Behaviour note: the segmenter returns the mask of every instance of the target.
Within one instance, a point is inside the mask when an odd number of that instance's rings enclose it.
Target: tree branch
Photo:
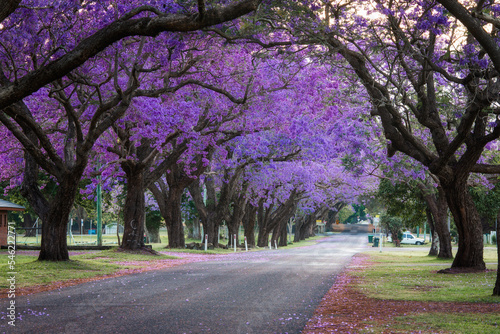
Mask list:
[[[261,0],[243,0],[229,4],[221,9],[211,9],[206,11],[204,17],[200,21],[195,14],[162,14],[155,17],[145,17],[137,19],[130,18],[137,14],[132,12],[106,26],[80,42],[74,49],[43,67],[29,73],[14,83],[8,84],[0,89],[0,110],[15,102],[20,100],[55,80],[62,77],[83,64],[87,60],[96,55],[110,45],[119,40],[131,36],[155,36],[164,31],[177,32],[187,32],[194,31],[232,20],[249,13],[256,9]]]

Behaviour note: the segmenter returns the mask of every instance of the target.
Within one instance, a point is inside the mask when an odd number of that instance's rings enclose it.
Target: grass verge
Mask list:
[[[178,258],[165,255],[152,255],[128,253],[117,251],[117,249],[111,249],[109,250],[101,251],[71,256],[71,260],[61,262],[37,261],[37,256],[17,254],[15,258],[16,288],[21,288],[40,285],[49,285],[55,282],[62,282],[72,280],[81,280],[99,276],[111,275],[116,273],[121,270],[134,269],[150,265],[151,261],[159,261]],[[10,272],[7,261],[0,262],[0,289],[4,289],[8,288],[7,273]]]
[[[470,314],[429,313],[424,314],[410,315],[394,318],[391,330],[396,333],[407,333],[409,328],[418,329],[418,333],[454,333],[491,334],[500,332],[500,315],[494,314],[482,314],[478,313]]]
[[[439,302],[449,302],[500,303],[500,298],[491,296],[496,276],[497,265],[487,264],[487,272],[455,274],[438,274],[437,271],[451,266],[451,260],[442,260],[427,255],[428,250],[417,251],[386,251],[382,253],[370,252],[370,262],[375,264],[367,267],[363,272],[354,274],[361,278],[360,288],[369,297],[381,299]],[[485,249],[484,256],[486,263],[496,263],[496,250]]]
[[[496,276],[496,249],[485,249],[485,261],[490,271],[475,273],[447,274],[437,274],[438,270],[451,267],[451,260],[441,260],[427,255],[428,250],[415,248],[406,250],[396,249],[384,249],[383,253],[373,250],[356,256],[346,271],[338,276],[334,285],[326,294],[302,333],[307,334],[330,333],[334,332],[349,333],[500,333],[500,298],[491,296]]]

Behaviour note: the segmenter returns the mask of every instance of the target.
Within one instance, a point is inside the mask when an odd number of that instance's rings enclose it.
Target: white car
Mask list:
[[[421,245],[425,244],[425,243],[424,239],[418,238],[409,232],[404,232],[403,235],[403,237],[401,241],[401,244],[406,244]]]

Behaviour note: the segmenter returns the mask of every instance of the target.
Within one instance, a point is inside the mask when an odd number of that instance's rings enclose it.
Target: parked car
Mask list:
[[[424,239],[418,238],[414,236],[411,232],[404,232],[403,235],[403,237],[401,241],[401,244],[406,244],[421,245],[425,244],[425,243]]]

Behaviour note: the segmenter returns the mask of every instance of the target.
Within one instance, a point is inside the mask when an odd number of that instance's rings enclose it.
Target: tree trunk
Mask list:
[[[279,247],[284,247],[288,245],[287,238],[287,220],[283,220],[279,225],[277,225],[273,231],[273,238],[272,236],[273,242],[273,246],[274,244],[274,240],[276,240]]]
[[[192,228],[189,233],[188,235],[188,239],[189,238],[197,240],[201,240],[200,222],[198,217],[194,217],[192,223]]]
[[[231,214],[229,218],[226,222],[229,230],[230,240],[228,240],[228,246],[234,247],[232,239],[234,234],[238,234],[239,227],[244,217],[247,199],[246,200],[245,193],[246,188],[247,187],[243,188],[238,196],[233,196],[232,205],[233,203],[233,209]],[[236,247],[239,242],[239,237],[237,237]]]
[[[35,229],[32,228],[36,228],[35,224],[36,220],[33,219],[30,214],[26,213],[24,213],[23,216],[22,226],[25,230],[25,237],[35,237],[36,233]]]
[[[317,228],[316,219],[313,219],[312,223],[309,227],[307,233],[307,238],[311,237],[316,236],[315,230],[316,226]]]
[[[41,248],[38,259],[42,261],[64,261],[69,260],[69,255],[67,247],[67,229],[69,216],[71,212],[76,194],[78,189],[81,173],[77,172],[65,176],[63,182],[60,183],[55,197],[50,203],[48,213],[42,217],[42,229]]]
[[[467,177],[455,177],[453,182],[447,184],[441,183],[446,196],[447,202],[454,219],[458,232],[458,248],[456,256],[452,264],[452,268],[471,268],[483,271],[486,267],[483,258],[483,236],[482,225],[474,203],[467,189]]]
[[[441,186],[436,187],[439,194],[435,195],[435,190],[428,187],[422,184],[418,184],[423,194],[423,197],[432,215],[431,221],[433,222],[431,228],[433,245],[432,243],[430,255],[435,242],[434,233],[435,232],[439,239],[439,251],[437,254],[437,258],[449,259],[453,258],[450,233],[447,224],[447,212],[448,206],[445,193]]]
[[[432,214],[429,208],[426,208],[426,216],[428,224],[430,229],[431,241],[431,245],[428,256],[437,256],[439,252],[439,243],[438,236],[435,230],[435,227],[433,219]]]
[[[222,221],[222,218],[216,213],[218,212],[210,212],[207,217],[207,221],[203,225],[204,227],[204,231],[205,235],[208,235],[208,243],[214,244],[214,248],[218,246],[219,236],[219,227]],[[233,238],[232,234],[228,237]]]
[[[497,269],[497,273],[495,286],[493,290],[493,296],[500,296],[500,224],[498,223],[500,219],[500,210],[497,215],[496,234],[497,257],[497,262],[498,264]]]
[[[158,228],[151,228],[147,229],[148,242],[151,243],[161,243],[160,233],[160,229]]]
[[[301,227],[299,233],[299,240],[304,240],[309,237],[309,235],[310,229],[313,224],[315,220],[315,215],[313,214],[309,214],[311,215],[308,215]]]
[[[239,238],[238,234],[239,224],[231,223],[227,223],[228,231],[228,242],[227,244],[228,248],[234,248],[234,242],[233,244],[234,239],[234,235],[236,235],[236,245],[238,248],[239,244]]]
[[[450,232],[448,228],[447,221],[447,212],[448,206],[443,188],[439,186],[438,189],[438,195],[436,201],[436,208],[434,214],[433,212],[435,226],[434,226],[439,239],[439,251],[438,258],[447,259],[452,259],[453,257],[451,242],[451,237]]]
[[[185,241],[184,230],[182,222],[182,214],[181,210],[182,196],[184,189],[184,187],[180,188],[173,188],[169,183],[169,192],[168,199],[166,216],[164,216],[167,228],[168,234],[168,248],[185,248]]]
[[[294,238],[293,242],[299,242],[300,240],[300,232],[302,228],[303,225],[305,224],[306,216],[302,216],[296,219],[295,220],[295,231]]]
[[[281,234],[281,224],[279,224],[275,226],[272,232],[271,241],[272,241],[272,245],[273,247],[279,243],[279,239]]]
[[[259,206],[257,212],[258,229],[257,244],[258,247],[264,247],[268,246],[269,238],[269,234],[270,232],[268,228],[268,222],[269,218],[268,215],[270,209],[271,211],[272,207],[271,205],[266,211],[262,202],[263,201],[259,202]]]
[[[67,240],[66,236],[67,232],[67,223],[71,208],[72,202],[60,198],[55,200],[51,203],[49,212],[45,219],[42,222],[41,249],[39,255],[38,260],[43,261],[64,261],[69,260],[69,255],[67,247]]]
[[[255,247],[255,226],[257,211],[257,207],[256,207],[251,204],[247,202],[247,204],[245,210],[244,219],[243,217],[244,234],[247,239],[247,243],[249,247]]]
[[[145,219],[145,203],[144,192],[145,194],[143,168],[129,161],[122,164],[122,168],[125,172],[127,177],[127,192],[124,207],[124,233],[122,239],[121,249],[130,250],[136,250],[144,247]]]
[[[267,226],[261,226],[261,224],[259,224],[259,228],[257,240],[257,246],[260,247],[267,247],[269,243],[269,237],[270,231],[269,231]]]

